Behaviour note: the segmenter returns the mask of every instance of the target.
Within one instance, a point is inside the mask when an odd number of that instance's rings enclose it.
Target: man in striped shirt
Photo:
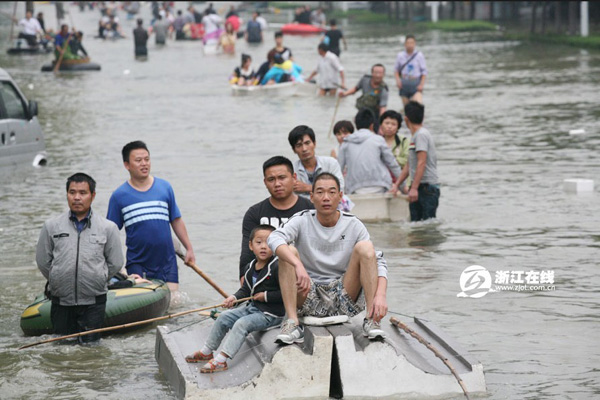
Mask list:
[[[125,227],[126,234],[127,258],[126,267],[129,275],[135,273],[150,279],[160,279],[166,282],[172,291],[178,291],[179,284],[177,262],[171,234],[171,227],[187,251],[185,259],[186,263],[195,263],[195,257],[191,243],[171,186],[167,181],[150,175],[150,159],[149,150],[143,141],[134,141],[124,146],[122,153],[125,168],[129,171],[131,178],[114,191],[109,202],[107,219],[115,222],[119,229]]]

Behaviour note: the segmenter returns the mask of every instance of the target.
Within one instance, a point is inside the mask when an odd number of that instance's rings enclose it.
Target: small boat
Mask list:
[[[350,212],[358,217],[361,221],[368,222],[379,222],[390,221],[394,222],[410,220],[410,214],[408,204],[408,196],[400,194],[396,196],[388,193],[383,194],[353,194],[348,196],[354,205]]]
[[[170,305],[170,290],[165,282],[153,279],[151,284],[145,283],[126,288],[108,290],[105,317],[105,327],[110,327],[157,317],[164,315]],[[51,301],[42,294],[36,297],[35,301],[25,309],[21,316],[20,326],[26,336],[34,336],[53,333],[50,315]],[[141,325],[129,329],[137,329],[145,325]]]
[[[256,95],[279,96],[286,97],[295,95],[299,87],[300,83],[298,82],[286,82],[277,84],[267,85],[241,86],[235,85],[231,85],[232,95]]]
[[[84,59],[64,60],[62,61],[59,68],[59,71],[74,71],[72,72],[81,71],[97,71],[101,70],[101,66],[99,64],[95,63],[89,61],[89,58],[82,58]],[[56,60],[51,62],[51,63],[43,65],[40,71],[45,72],[52,72],[54,69]]]
[[[38,45],[34,47],[30,47],[25,39],[21,38],[17,38],[19,39],[15,39],[13,46],[6,51],[10,55],[32,55],[45,54],[49,53],[53,51],[53,46],[51,45],[44,47],[38,44]]]
[[[281,32],[284,34],[295,34],[300,35],[317,34],[322,33],[326,31],[324,28],[317,26],[309,24],[295,23],[289,23],[291,24],[286,24],[281,27]]]
[[[295,94],[297,96],[316,96],[318,93],[318,87],[315,83],[304,81],[306,82],[303,82],[299,83],[298,88]]]
[[[279,328],[250,334],[235,357],[228,362],[228,370],[212,374],[200,374],[199,369],[202,364],[188,364],[183,357],[200,349],[206,340],[214,322],[208,319],[184,328],[171,331],[167,326],[158,326],[155,355],[160,369],[179,399],[193,399],[304,398],[420,398],[427,397],[444,398],[460,396],[464,392],[456,378],[438,357],[415,338],[383,320],[381,326],[388,336],[383,340],[370,341],[362,335],[362,313],[345,323],[321,326],[305,326],[305,343],[285,346],[274,343]],[[403,323],[431,344],[450,364],[470,394],[484,394],[486,390],[483,366],[430,321],[416,318]]]

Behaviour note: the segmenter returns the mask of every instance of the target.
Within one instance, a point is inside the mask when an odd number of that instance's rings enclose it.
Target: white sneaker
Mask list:
[[[277,337],[275,343],[293,344],[294,343],[304,343],[304,327],[295,324],[294,320],[288,319],[283,322],[280,333]]]
[[[381,329],[380,324],[372,319],[366,319],[365,317],[363,324],[363,335],[369,339],[384,338],[386,337],[386,333]]]

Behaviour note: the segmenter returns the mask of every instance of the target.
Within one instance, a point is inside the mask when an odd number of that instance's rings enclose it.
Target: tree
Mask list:
[[[547,8],[548,2],[544,1],[542,1],[542,34],[545,34],[546,30],[546,20]]]
[[[531,24],[530,34],[535,34],[536,16],[538,3],[539,2],[535,1],[533,2],[532,3],[532,7]]]

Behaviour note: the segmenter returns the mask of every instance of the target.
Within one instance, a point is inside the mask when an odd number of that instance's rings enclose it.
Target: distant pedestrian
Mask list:
[[[440,190],[437,169],[437,158],[435,145],[432,134],[423,126],[424,112],[424,105],[411,100],[405,107],[405,122],[412,135],[409,147],[408,164],[404,167],[400,176],[392,187],[391,192],[396,193],[399,187],[409,175],[412,181],[408,192],[411,221],[425,220],[436,217],[440,194]]]
[[[421,51],[416,50],[416,41],[414,35],[407,35],[405,41],[405,50],[399,53],[396,60],[394,73],[398,89],[404,105],[411,101],[416,101],[423,104],[423,93],[427,72],[425,58]]]
[[[337,21],[334,19],[330,19],[330,28],[321,39],[321,42],[328,46],[329,50],[330,51],[335,54],[339,57],[341,53],[340,46],[340,38],[343,42],[344,46],[344,50],[347,50],[347,43],[343,35],[342,31],[337,28]]]
[[[168,32],[170,25],[170,23],[160,15],[158,15],[157,20],[154,24],[152,32],[155,36],[155,45],[165,45]]]
[[[247,24],[245,35],[245,38],[248,43],[262,43],[263,39],[263,33],[261,25],[257,20],[258,14],[257,12],[253,12],[252,19]]]
[[[135,46],[134,52],[136,57],[146,57],[148,53],[147,50],[147,42],[149,36],[147,30],[143,26],[143,21],[140,17],[137,21],[137,28],[133,29],[134,43],[134,48]]]
[[[107,296],[107,283],[122,267],[124,262],[118,228],[113,222],[92,211],[91,206],[96,194],[95,189],[96,183],[88,174],[76,173],[68,178],[66,186],[69,211],[46,221],[40,233],[36,251],[36,261],[39,269],[48,282],[47,286],[51,303],[51,320],[54,332],[61,335],[66,335],[101,328],[104,324],[105,308]],[[78,337],[81,344],[100,340],[100,333]]]
[[[324,96],[328,94],[335,95],[338,88],[345,87],[344,69],[338,57],[333,52],[329,51],[327,46],[323,43],[318,44],[318,51],[320,58],[317,67],[309,76],[307,80],[311,80],[314,76],[319,75],[319,95]]]

